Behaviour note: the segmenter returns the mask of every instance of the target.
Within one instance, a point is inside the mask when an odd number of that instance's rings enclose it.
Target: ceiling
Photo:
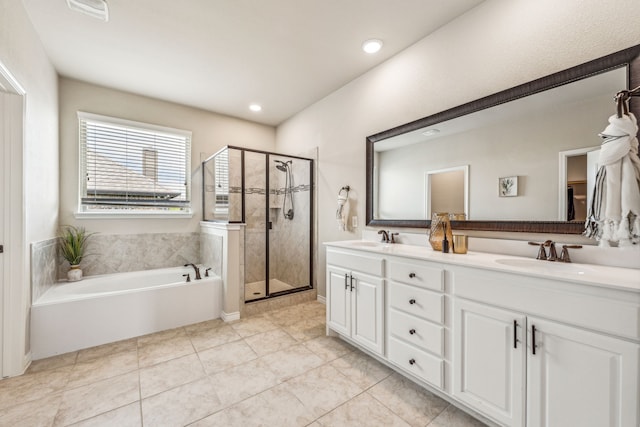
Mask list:
[[[100,21],[69,9],[65,0],[22,0],[50,59],[60,75],[100,85],[275,126],[396,54],[478,4],[483,0],[140,0],[108,0],[110,22]],[[361,49],[362,42],[371,38],[383,39],[384,47],[376,54],[366,54]],[[264,109],[256,113],[249,110],[249,103],[260,103]]]

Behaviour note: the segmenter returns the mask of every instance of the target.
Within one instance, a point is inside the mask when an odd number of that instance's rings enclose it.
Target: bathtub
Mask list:
[[[194,270],[190,267],[170,268],[86,277],[78,282],[56,284],[39,298],[31,307],[31,351],[33,360],[39,359],[203,321],[220,317],[222,305],[222,281],[219,276],[205,277],[200,280],[194,280]],[[191,274],[192,282],[186,283],[182,274]]]

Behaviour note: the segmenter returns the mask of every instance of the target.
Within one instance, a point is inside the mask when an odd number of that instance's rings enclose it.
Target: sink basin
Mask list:
[[[532,259],[505,258],[503,259],[496,259],[495,262],[502,265],[521,268],[525,268],[535,270],[552,270],[556,272],[562,272],[580,274],[585,274],[589,269],[583,265],[572,264],[570,263],[545,261]]]
[[[383,244],[378,242],[368,241],[355,241],[350,243],[351,246],[364,247],[378,247],[383,246]]]

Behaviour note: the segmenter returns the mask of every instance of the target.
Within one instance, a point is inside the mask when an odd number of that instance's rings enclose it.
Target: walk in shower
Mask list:
[[[313,206],[313,159],[235,147],[226,147],[203,162],[203,209],[205,221],[219,221],[244,224],[244,302],[254,301],[312,288]]]

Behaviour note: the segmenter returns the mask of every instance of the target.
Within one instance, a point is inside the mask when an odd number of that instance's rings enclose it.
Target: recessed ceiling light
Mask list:
[[[76,11],[100,20],[107,22],[109,18],[108,6],[105,0],[67,0],[68,7],[72,10]]]
[[[376,39],[371,39],[366,41],[362,44],[362,48],[366,53],[370,53],[370,54],[378,52],[381,48],[383,44],[382,40]]]
[[[253,103],[255,104],[250,104],[249,109],[254,112],[258,112],[262,110],[262,109],[261,105],[257,104]]]
[[[429,129],[423,132],[422,131],[422,135],[427,136],[432,136],[437,134],[441,131],[439,129],[433,128],[431,129]]]

